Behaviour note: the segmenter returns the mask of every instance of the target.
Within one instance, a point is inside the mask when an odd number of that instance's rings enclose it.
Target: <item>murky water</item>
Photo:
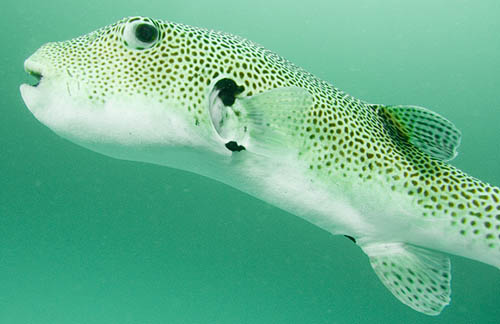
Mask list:
[[[23,71],[23,60],[45,42],[73,38],[130,15],[144,15],[238,34],[262,44],[354,96],[375,103],[420,105],[436,111],[453,121],[464,134],[458,157],[451,163],[484,181],[500,186],[500,93],[499,89],[500,61],[500,3],[496,1],[362,1],[220,1],[85,1],[80,3],[55,0],[49,2],[25,1],[2,4],[1,88],[0,149],[0,323],[18,324],[101,323],[393,323],[497,323],[499,318],[500,272],[491,266],[452,256],[452,302],[439,317],[426,317],[401,304],[379,282],[361,250],[344,237],[334,237],[302,220],[219,183],[188,173],[152,165],[115,160],[93,153],[61,139],[34,119],[21,101],[18,85],[32,80]]]

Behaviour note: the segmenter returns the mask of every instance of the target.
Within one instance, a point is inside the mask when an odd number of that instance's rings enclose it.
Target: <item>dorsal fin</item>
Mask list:
[[[440,115],[426,108],[415,106],[394,106],[372,105],[379,116],[383,118],[384,124],[386,128],[396,140],[409,142],[419,149],[435,158],[440,159],[445,161],[453,159],[457,154],[456,150],[460,144],[461,138],[461,134],[454,124]]]

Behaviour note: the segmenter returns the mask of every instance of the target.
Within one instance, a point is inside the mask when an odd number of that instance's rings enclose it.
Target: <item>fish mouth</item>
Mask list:
[[[24,65],[24,69],[26,73],[33,77],[36,81],[33,81],[35,82],[29,84],[29,86],[34,87],[38,87],[44,77],[41,66],[35,63],[28,60],[27,60]]]
[[[31,112],[36,116],[38,111],[40,110],[41,104],[48,93],[42,89],[47,78],[47,67],[43,64],[30,58],[28,58],[24,63],[24,69],[27,74],[30,75],[28,82],[21,84],[20,89],[21,96],[26,105]]]
[[[30,86],[35,87],[37,87],[40,83],[43,77],[44,76],[40,73],[35,71],[27,71],[27,73],[34,77],[37,81],[35,84],[30,84]]]

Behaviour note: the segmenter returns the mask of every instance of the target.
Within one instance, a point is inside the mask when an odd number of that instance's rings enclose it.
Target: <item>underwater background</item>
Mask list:
[[[35,81],[23,71],[23,61],[45,42],[71,39],[128,16],[142,15],[234,33],[259,43],[356,97],[374,103],[418,105],[432,109],[453,121],[463,134],[458,156],[450,163],[484,181],[500,186],[500,2],[495,0],[429,0],[409,1],[387,0],[230,1],[226,0],[138,1],[25,1],[2,2],[1,38],[0,193],[0,324],[121,323],[312,323],[500,323],[500,270],[490,266],[452,255],[452,303],[437,317],[422,315],[400,303],[379,281],[360,248],[342,236],[333,236],[303,220],[217,182],[200,176],[159,166],[111,159],[77,146],[59,137],[35,120],[22,101],[18,87],[22,83]]]

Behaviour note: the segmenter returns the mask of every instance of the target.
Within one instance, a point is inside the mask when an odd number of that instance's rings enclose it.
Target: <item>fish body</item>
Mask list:
[[[197,173],[220,181],[305,219],[333,234],[348,235],[368,255],[371,265],[382,282],[399,300],[416,310],[429,315],[437,315],[450,301],[450,262],[445,253],[460,255],[500,268],[500,189],[467,175],[446,162],[455,157],[461,134],[451,122],[426,108],[411,106],[391,106],[368,103],[352,97],[260,45],[233,35],[145,17],[130,17],[73,40],[45,44],[25,62],[25,70],[41,79],[37,86],[21,85],[21,94],[26,104],[38,120],[63,137],[97,152],[116,158],[153,163]]]

